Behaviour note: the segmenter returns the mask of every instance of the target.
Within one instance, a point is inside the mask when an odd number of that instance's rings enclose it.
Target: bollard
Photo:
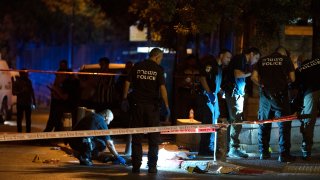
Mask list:
[[[64,131],[68,131],[72,130],[72,114],[70,113],[65,113],[64,112],[62,121],[63,125],[63,129]]]
[[[199,148],[200,136],[201,135],[196,133],[194,134],[177,134],[176,137],[176,142],[178,146],[181,146],[188,149],[192,152],[197,152]],[[194,119],[177,119],[177,125],[198,125],[202,123]]]

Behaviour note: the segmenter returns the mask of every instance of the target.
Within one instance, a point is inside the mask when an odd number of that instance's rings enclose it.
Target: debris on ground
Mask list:
[[[58,159],[49,159],[42,161],[43,163],[50,164],[55,164],[60,162],[60,160]]]
[[[51,147],[50,150],[61,150],[61,147]]]
[[[53,158],[51,159],[41,160],[40,156],[39,155],[35,155],[35,156],[32,161],[32,162],[36,163],[40,163],[53,164],[59,163],[61,161],[58,159]]]
[[[239,168],[236,167],[236,168],[228,166],[220,166],[216,171],[215,173],[218,174],[230,174],[235,173],[239,171]]]
[[[42,163],[42,161],[40,159],[39,155],[35,155],[35,156],[32,161],[32,162],[37,163]]]
[[[204,170],[200,168],[197,166],[193,167],[189,166],[189,168],[188,166],[186,170],[190,173],[198,173],[203,174],[207,172],[208,172],[205,168]]]

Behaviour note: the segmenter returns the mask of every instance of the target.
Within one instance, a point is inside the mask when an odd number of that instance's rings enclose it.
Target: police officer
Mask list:
[[[170,111],[168,101],[167,92],[165,84],[164,71],[160,64],[163,57],[163,52],[158,48],[153,48],[149,54],[149,59],[143,61],[135,64],[131,70],[125,83],[123,97],[124,99],[122,104],[128,104],[127,98],[129,87],[132,89],[131,96],[132,94],[132,102],[129,104],[133,104],[131,108],[132,116],[132,127],[155,127],[160,125],[160,107],[159,90],[164,102],[167,116],[169,115]],[[148,173],[157,173],[158,147],[160,140],[160,133],[148,133],[148,140],[149,149],[148,154]],[[142,147],[143,134],[132,134],[132,172],[135,173],[140,173],[140,168],[143,154]]]
[[[85,137],[77,138],[73,138],[69,140],[69,144],[72,149],[77,151],[78,154],[76,155],[80,162],[80,165],[92,166],[92,158],[98,156],[98,153],[102,151],[107,147],[114,157],[114,160],[122,164],[126,163],[125,159],[118,155],[112,140],[108,134],[107,136]],[[110,123],[113,119],[113,113],[108,109],[105,110],[98,113],[91,112],[78,122],[72,130],[107,130]]]
[[[66,84],[66,80],[68,76],[65,74],[56,74],[56,76],[54,82],[52,86],[46,86],[50,89],[51,93],[51,97],[50,108],[49,117],[44,132],[49,132],[53,130],[56,131],[61,131],[62,126],[61,121],[64,112],[67,107],[68,109],[66,101],[68,99],[68,95],[66,92],[68,84]],[[64,59],[59,62],[59,67],[58,72],[68,72],[72,71],[72,70],[68,68],[68,64],[66,59]]]
[[[222,80],[222,67],[228,65],[231,59],[232,53],[228,50],[224,49],[219,52],[219,56],[216,59],[212,56],[208,56],[204,57],[202,61],[206,63],[201,70],[200,81],[202,88],[203,93],[197,98],[198,118],[203,124],[216,124],[220,113],[219,111],[218,94],[220,91],[220,87]],[[200,142],[199,151],[198,155],[213,155],[215,149],[214,141],[215,143],[215,133],[202,133]]]
[[[300,131],[302,133],[303,139],[301,148],[303,157],[303,159],[307,160],[311,160],[311,151],[313,143],[314,129],[315,124],[317,116],[320,97],[320,79],[316,77],[318,77],[320,73],[320,58],[315,58],[310,60],[306,60],[302,62],[301,67],[296,70],[296,84],[300,85],[301,88],[301,92],[303,96],[303,107],[302,114],[310,114],[311,118],[301,120],[301,124]]]
[[[26,124],[26,132],[31,132],[31,121],[32,105],[36,106],[35,105],[35,97],[34,90],[32,86],[32,83],[29,77],[29,73],[27,72],[20,72],[20,77],[16,77],[16,81],[12,81],[13,86],[12,90],[13,94],[17,96],[17,130],[18,132],[22,132],[22,124],[23,114],[25,114]]]
[[[290,59],[287,55],[286,49],[282,47],[278,47],[274,53],[261,59],[257,64],[254,70],[251,78],[253,82],[259,86],[260,88],[259,116],[259,120],[264,120],[269,118],[272,110],[275,118],[288,115],[290,114],[290,106],[288,98],[288,78],[291,82],[295,81],[294,67]],[[280,155],[278,161],[283,162],[289,162],[295,159],[290,153],[290,148],[291,126],[291,122],[287,121],[287,122],[278,122],[279,130],[279,137]],[[271,123],[259,125],[258,136],[258,140],[260,156],[260,160],[268,159],[270,158],[269,145],[271,129]]]
[[[227,73],[224,80],[224,84],[223,88],[225,92],[225,95],[228,108],[229,117],[228,119],[229,123],[241,123],[243,120],[243,111],[246,80],[247,77],[251,76],[251,73],[249,67],[253,65],[257,62],[260,57],[260,53],[259,49],[255,48],[249,48],[248,50],[244,51],[244,53],[233,57],[228,67]],[[230,125],[230,147],[228,155],[230,157],[243,158],[247,158],[249,155],[239,150],[240,144],[239,135],[242,129],[242,125]]]

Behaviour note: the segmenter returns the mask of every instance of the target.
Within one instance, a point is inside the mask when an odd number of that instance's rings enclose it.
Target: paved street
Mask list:
[[[72,156],[72,150],[60,140],[39,140],[35,141],[5,142],[0,143],[0,162],[1,179],[71,179],[214,179],[275,179],[286,179],[290,178],[305,179],[319,179],[320,172],[319,163],[319,154],[314,155],[317,159],[307,164],[301,160],[290,164],[281,164],[276,161],[277,153],[273,154],[272,160],[266,161],[259,161],[256,154],[251,154],[251,158],[247,160],[228,159],[227,163],[223,163],[213,164],[211,157],[198,157],[193,160],[182,160],[172,157],[177,155],[177,151],[181,156],[186,151],[179,151],[176,145],[172,142],[162,143],[159,155],[159,171],[156,175],[147,173],[146,162],[142,165],[142,172],[138,175],[131,173],[131,167],[122,165],[114,165],[110,163],[102,163],[94,160],[94,167],[85,167],[78,165],[78,160]],[[33,115],[33,132],[39,132],[43,130],[45,125],[48,113],[46,112],[35,112]],[[201,168],[208,163],[212,163],[207,173],[203,174],[195,172],[189,173],[185,170],[188,166],[193,167],[197,166]],[[0,126],[0,131],[4,133],[14,133],[16,129],[14,121],[7,121],[5,124]],[[122,136],[114,137],[117,150],[121,153],[124,153],[125,146]],[[228,174],[217,174],[215,170],[220,169]],[[144,144],[144,152],[147,152],[147,146]]]

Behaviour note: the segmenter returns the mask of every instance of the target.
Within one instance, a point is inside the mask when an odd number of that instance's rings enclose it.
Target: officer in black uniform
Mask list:
[[[301,124],[300,131],[302,133],[303,139],[301,148],[303,157],[303,159],[307,160],[311,160],[311,153],[313,142],[314,131],[314,127],[316,122],[318,107],[319,107],[320,93],[320,78],[318,78],[320,71],[320,58],[315,58],[310,60],[306,60],[302,62],[301,67],[296,70],[296,84],[300,85],[300,89],[303,97],[303,107],[302,114],[310,114],[311,118],[301,120]]]
[[[243,120],[243,111],[245,91],[246,81],[247,77],[251,76],[250,67],[256,63],[260,57],[260,53],[259,49],[253,47],[244,51],[244,53],[237,55],[232,58],[230,63],[226,71],[227,71],[226,75],[223,81],[223,88],[225,92],[226,102],[227,104],[229,117],[228,118],[229,123],[241,123]],[[228,155],[229,157],[244,158],[248,158],[248,154],[245,153],[240,150],[240,143],[239,136],[243,125],[236,124],[238,125],[230,125],[230,142],[229,147],[230,147]]]
[[[132,115],[132,127],[156,127],[160,125],[160,103],[159,90],[166,108],[166,115],[169,116],[170,112],[168,101],[167,92],[165,84],[164,71],[160,64],[163,57],[163,52],[158,48],[153,48],[149,54],[149,59],[143,61],[135,64],[131,70],[125,83],[122,107],[125,107],[124,103],[128,105],[127,98],[129,87],[132,89],[131,95],[132,95],[131,109]],[[160,133],[148,133],[148,140],[149,149],[148,154],[148,173],[157,173],[158,147],[160,140]],[[143,155],[142,146],[143,134],[132,134],[132,166],[133,164],[132,173],[139,173]]]
[[[69,144],[72,149],[76,150],[78,154],[76,155],[80,162],[80,165],[92,166],[92,158],[98,156],[98,153],[102,151],[107,147],[114,157],[114,160],[122,164],[126,163],[125,159],[118,155],[112,140],[108,134],[107,136],[84,137],[76,138],[72,138],[69,140]],[[98,113],[99,114],[91,112],[78,122],[72,130],[108,130],[108,124],[113,120],[113,116],[112,112],[108,109],[105,110]]]
[[[288,96],[288,80],[294,82],[295,80],[294,67],[291,60],[287,55],[286,49],[282,47],[278,47],[274,53],[259,60],[254,70],[251,78],[253,82],[259,86],[260,88],[259,116],[259,120],[264,120],[269,118],[271,111],[274,113],[274,117],[277,118],[291,114],[290,113],[290,106]],[[290,141],[291,133],[291,121],[285,122],[278,122],[279,130],[279,137],[280,155],[278,161],[283,162],[289,162],[295,159],[290,153],[290,149],[291,145]],[[261,160],[268,159],[271,157],[269,150],[269,145],[271,129],[271,123],[259,125],[258,138],[260,157]]]
[[[26,125],[26,132],[31,132],[31,121],[32,105],[36,106],[35,105],[35,97],[34,90],[32,86],[32,83],[29,77],[29,73],[27,72],[20,72],[20,78],[18,75],[15,82],[12,77],[12,81],[13,86],[12,90],[13,94],[17,96],[17,128],[18,132],[22,132],[22,122],[23,116],[25,113]]]
[[[201,60],[205,63],[200,72],[200,81],[202,88],[202,94],[198,95],[197,101],[198,115],[198,119],[204,124],[216,124],[220,115],[218,99],[218,94],[220,91],[220,87],[222,80],[222,67],[228,65],[230,61],[232,55],[229,50],[224,49],[219,52],[219,55],[216,59],[212,56],[206,56]],[[198,155],[213,155],[214,151],[215,133],[202,133],[200,142],[199,151]]]

